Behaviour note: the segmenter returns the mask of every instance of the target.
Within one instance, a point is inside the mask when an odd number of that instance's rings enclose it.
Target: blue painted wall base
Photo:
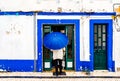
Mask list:
[[[79,68],[78,72],[79,71],[94,71],[94,68],[90,66],[94,64],[90,64],[92,63],[89,61],[81,61],[79,65],[80,65]],[[108,68],[108,71],[111,72],[115,72],[115,61],[112,61],[111,67]]]
[[[21,72],[33,72],[34,70],[34,60],[0,60],[0,70],[6,71],[9,72],[18,72],[16,71]]]

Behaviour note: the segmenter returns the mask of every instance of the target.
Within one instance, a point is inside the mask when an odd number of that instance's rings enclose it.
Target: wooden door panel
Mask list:
[[[106,46],[107,38],[106,40],[107,33],[107,24],[94,24],[94,69],[100,70],[101,69],[107,69],[107,49],[106,51],[107,45]]]

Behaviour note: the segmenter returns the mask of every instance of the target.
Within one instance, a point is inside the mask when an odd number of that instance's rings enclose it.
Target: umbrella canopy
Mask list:
[[[66,35],[59,32],[54,32],[50,33],[44,36],[43,41],[44,46],[49,49],[57,50],[65,47],[68,43],[68,41],[69,41],[67,36]]]

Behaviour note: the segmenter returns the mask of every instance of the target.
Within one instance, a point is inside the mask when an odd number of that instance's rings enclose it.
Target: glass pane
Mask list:
[[[44,28],[50,28],[52,26],[44,26]]]
[[[106,42],[106,34],[103,34],[103,38],[102,36],[104,42],[105,40]]]
[[[101,46],[101,38],[99,38],[98,41],[98,46]]]
[[[104,45],[102,46],[106,46],[106,43],[105,42],[101,43]]]
[[[50,26],[44,26],[44,33],[47,33],[51,31]]]
[[[68,33],[67,35],[70,41],[69,40],[70,45],[72,42],[72,38],[73,26],[67,26],[68,30],[67,29]]]
[[[98,36],[101,37],[101,25],[98,25]]]
[[[97,25],[94,25],[94,33],[97,33]]]
[[[97,45],[97,43],[94,43],[95,48]]]
[[[50,59],[50,50],[46,48],[44,48],[43,53],[44,59]]]
[[[68,58],[71,59],[72,59],[72,49],[70,47],[68,50]]]
[[[74,37],[73,32],[73,27],[75,26],[72,25],[70,26],[66,26],[67,30],[66,28],[67,35],[69,39],[69,44],[67,46],[67,50],[66,48],[67,52],[67,59],[73,59],[73,38],[74,40],[73,35]]]
[[[94,34],[94,41],[97,41],[97,34]]]
[[[102,32],[105,33],[106,31],[106,25],[103,25],[103,27]]]
[[[102,49],[105,50],[107,49],[103,46]]]
[[[50,32],[50,29],[44,29],[44,33]]]
[[[103,45],[102,48],[104,51],[106,48],[106,43],[104,42],[101,44]]]

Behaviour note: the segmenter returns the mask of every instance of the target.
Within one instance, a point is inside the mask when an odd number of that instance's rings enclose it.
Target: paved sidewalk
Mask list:
[[[84,72],[77,72],[71,71],[73,72],[66,72],[66,76],[79,76],[77,77],[82,76],[107,76],[116,77],[120,77],[120,72],[115,72],[101,71],[95,71],[90,73],[90,75],[88,75]],[[43,77],[47,76],[48,77],[52,77],[53,75],[53,73],[51,72],[0,72],[0,77],[5,76],[39,76]]]
[[[66,76],[63,75],[61,76],[56,77],[55,75],[54,77],[52,72],[0,72],[0,81],[120,81],[120,72],[113,72],[101,71],[97,71],[95,72],[91,72],[91,73],[90,75],[86,75],[86,73],[82,72],[66,72]]]

